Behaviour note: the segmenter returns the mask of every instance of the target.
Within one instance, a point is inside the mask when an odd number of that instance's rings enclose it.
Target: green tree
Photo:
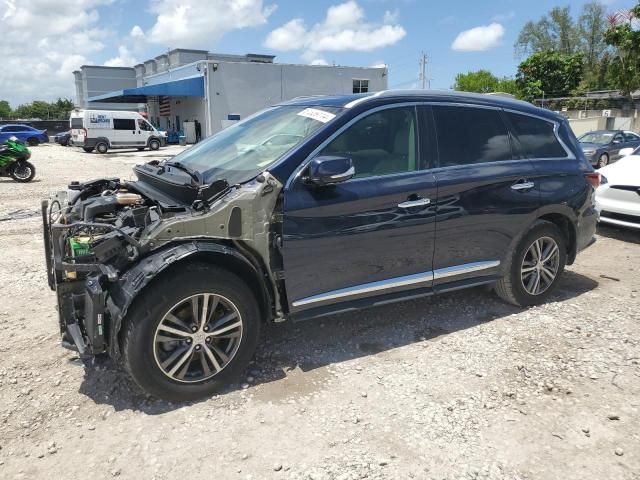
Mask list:
[[[0,100],[0,119],[6,119],[11,118],[12,112],[12,110],[8,101],[4,100]]]
[[[51,104],[51,112],[52,118],[61,119],[65,119],[69,117],[70,113],[73,109],[74,105],[72,101],[68,99],[64,99],[58,98],[57,101]]]
[[[590,67],[594,67],[600,60],[606,51],[607,47],[604,36],[607,27],[606,20],[606,9],[600,2],[591,2],[584,5],[577,26],[581,43],[580,48],[585,57],[585,64]]]
[[[536,22],[532,21],[527,22],[521,31],[515,44],[516,53],[521,56],[524,56],[545,51],[557,51],[564,54],[572,54],[578,52],[579,40],[579,34],[578,29],[571,15],[570,7],[554,7],[549,13]]]
[[[636,24],[640,16],[640,1],[630,12],[634,21],[612,22],[610,28],[605,32],[604,36],[606,43],[615,49],[615,53],[610,65],[609,69],[614,80],[616,88],[620,89],[622,94],[631,97],[631,93],[640,87],[640,30],[636,29]]]
[[[482,93],[486,93],[495,92],[497,88],[499,79],[487,70],[477,70],[479,71],[458,74],[455,79],[453,89],[459,91]]]
[[[33,117],[31,108],[31,104],[21,104],[14,110],[13,114],[13,118],[20,119],[29,119]]]
[[[531,101],[536,98],[555,96],[567,96],[572,94],[581,82],[583,73],[583,53],[567,54],[553,51],[534,53],[519,65],[516,77],[516,83],[521,97],[526,100]]]
[[[51,118],[51,105],[47,102],[38,100],[34,100],[31,105],[31,116],[34,118],[44,119],[45,120]]]
[[[453,90],[480,93],[484,93],[501,92],[505,93],[516,94],[517,89],[515,84],[515,80],[507,78],[499,78],[494,75],[488,70],[477,70],[479,71],[458,74],[455,79]]]

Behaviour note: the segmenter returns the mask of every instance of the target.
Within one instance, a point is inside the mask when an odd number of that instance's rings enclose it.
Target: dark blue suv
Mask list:
[[[168,161],[136,166],[137,182],[108,178],[73,184],[42,205],[49,284],[57,292],[63,345],[86,356],[107,353],[122,364],[147,392],[175,401],[205,396],[238,377],[253,355],[262,323],[306,319],[486,284],[492,285],[499,296],[514,305],[527,306],[543,302],[554,289],[565,266],[593,241],[597,217],[593,193],[601,178],[590,165],[563,117],[521,102],[496,97],[453,93],[389,91],[366,95],[301,98],[269,108],[217,134]]]

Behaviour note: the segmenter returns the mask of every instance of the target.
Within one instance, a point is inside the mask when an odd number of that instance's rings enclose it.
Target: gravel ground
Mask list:
[[[54,296],[46,284],[39,217],[17,218],[17,213],[37,212],[40,198],[74,180],[108,175],[129,178],[131,166],[145,157],[176,154],[178,147],[143,153],[86,154],[55,145],[44,145],[33,149],[37,180],[27,185],[0,178],[0,405],[0,478],[120,478],[363,479],[640,479],[640,316],[639,301],[640,233],[601,227],[597,242],[569,268],[551,302],[525,311],[502,303],[486,289],[477,289],[299,324],[282,324],[267,328],[258,353],[243,382],[204,402],[176,405],[146,397],[109,361],[85,367],[73,353],[59,347]]]

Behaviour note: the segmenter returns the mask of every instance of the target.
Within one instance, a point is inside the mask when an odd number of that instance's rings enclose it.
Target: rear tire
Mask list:
[[[137,384],[146,392],[160,398],[174,402],[189,401],[207,397],[224,386],[238,379],[253,356],[258,341],[261,319],[257,301],[248,286],[236,275],[224,269],[204,264],[177,265],[171,274],[163,276],[146,289],[134,302],[126,316],[121,334],[124,365]],[[170,330],[165,330],[167,322],[171,323]],[[198,324],[203,317],[207,317],[206,321]],[[221,331],[217,336],[213,331]]]
[[[36,171],[35,166],[29,162],[25,161],[21,162],[16,162],[13,166],[10,174],[12,179],[20,183],[26,183],[31,181],[35,177]]]
[[[160,147],[160,143],[157,139],[153,139],[149,141],[149,146],[150,150],[154,151],[159,149]]]
[[[95,147],[99,154],[106,154],[108,150],[108,146],[106,142],[98,142]]]
[[[607,166],[609,163],[609,157],[607,153],[604,153],[600,155],[597,162],[597,168],[601,168]]]
[[[94,148],[92,147],[83,147],[83,149],[86,153],[90,153],[94,151]]]
[[[145,149],[145,147],[137,147],[137,150],[140,151],[144,151]]]
[[[40,141],[36,138],[35,137],[31,137],[27,139],[27,142],[28,146],[32,146],[31,147],[39,145]]]
[[[558,281],[564,270],[567,256],[566,249],[566,241],[563,234],[555,224],[545,221],[537,221],[520,241],[508,259],[506,267],[507,272],[505,276],[495,284],[495,290],[498,296],[508,303],[522,307],[543,304],[557,286]],[[544,261],[548,256],[548,261]]]

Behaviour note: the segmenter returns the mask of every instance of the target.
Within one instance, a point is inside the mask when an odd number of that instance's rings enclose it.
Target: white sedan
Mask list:
[[[613,164],[603,167],[599,171],[603,177],[601,185],[596,192],[596,202],[600,217],[600,222],[631,228],[640,229],[640,147],[629,155],[625,156]]]

